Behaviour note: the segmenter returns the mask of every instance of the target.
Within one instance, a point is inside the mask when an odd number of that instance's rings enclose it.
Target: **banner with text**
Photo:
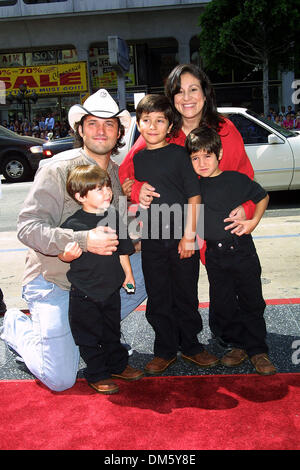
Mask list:
[[[43,65],[28,67],[22,67],[0,68],[0,81],[5,83],[6,94],[11,92],[13,96],[18,93],[20,85],[26,84],[28,91],[34,92],[38,95],[61,94],[69,94],[74,93],[79,94],[88,90],[87,71],[85,62],[78,62],[74,63],[51,65]]]

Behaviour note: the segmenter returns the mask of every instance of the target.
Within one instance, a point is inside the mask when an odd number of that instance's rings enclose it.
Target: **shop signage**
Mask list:
[[[0,54],[0,67],[5,67],[22,66],[24,65],[24,61],[23,54],[21,53],[12,53],[10,54]]]
[[[75,63],[26,67],[0,68],[0,81],[4,82],[7,94],[11,92],[15,96],[19,90],[19,86],[25,83],[29,92],[34,92],[39,95],[81,93],[88,90],[86,62],[77,62]]]
[[[90,48],[90,69],[92,84],[93,89],[104,88],[117,88],[118,84],[117,72],[114,70],[109,61],[108,48]],[[133,47],[129,45],[129,54],[130,66],[129,71],[125,74],[125,78],[126,86],[135,86],[134,58],[134,54]]]

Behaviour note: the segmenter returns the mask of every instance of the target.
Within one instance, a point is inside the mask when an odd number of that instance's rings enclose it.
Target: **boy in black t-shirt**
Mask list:
[[[197,337],[202,328],[202,323],[198,308],[199,253],[195,253],[194,245],[197,219],[196,214],[200,200],[198,180],[194,172],[188,155],[184,148],[167,142],[167,135],[171,130],[174,118],[173,109],[167,98],[162,95],[147,95],[139,102],[136,112],[138,128],[146,142],[146,149],[137,153],[133,160],[136,180],[147,182],[154,187],[157,195],[153,199],[143,222],[142,245],[142,265],[148,298],[146,312],[146,318],[155,331],[154,358],[145,366],[145,371],[150,374],[161,374],[177,359],[177,351],[181,349],[181,354],[184,359],[202,367],[212,366],[219,362],[217,358],[204,350]],[[184,223],[184,209],[187,209],[186,223]]]
[[[126,288],[128,284],[135,285],[129,258],[134,251],[133,245],[128,235],[127,228],[123,226],[119,215],[111,205],[112,191],[109,175],[97,165],[82,165],[74,168],[70,171],[67,181],[67,190],[71,197],[81,204],[82,208],[70,217],[61,226],[76,231],[90,230],[100,226],[108,226],[115,229],[119,238],[119,243],[117,251],[108,256],[102,256],[88,251],[84,253],[76,242],[67,244],[64,253],[59,255],[60,260],[71,263],[67,276],[71,284],[69,308],[69,321],[75,343],[79,346],[80,354],[87,366],[83,373],[91,387],[100,393],[107,394],[118,393],[118,386],[112,381],[112,377],[128,380],[137,380],[144,374],[128,365],[128,355],[126,349],[120,344],[120,286]]]
[[[269,197],[264,189],[257,183],[245,175],[235,171],[220,171],[219,162],[222,157],[222,147],[220,138],[217,132],[204,125],[190,132],[186,142],[186,148],[190,155],[195,172],[200,176],[199,183],[202,202],[204,206],[204,236],[207,246],[205,255],[207,272],[209,281],[210,303],[210,318],[214,319],[213,323],[216,329],[213,333],[231,346],[220,362],[224,365],[230,367],[240,365],[248,356],[259,374],[268,375],[276,373],[276,369],[268,357],[268,348],[266,342],[266,329],[264,317],[265,303],[262,295],[261,278],[261,268],[251,234],[261,219],[268,205]],[[239,226],[230,232],[225,230],[225,220],[232,209],[244,203],[250,199],[257,205],[252,220],[239,220]]]

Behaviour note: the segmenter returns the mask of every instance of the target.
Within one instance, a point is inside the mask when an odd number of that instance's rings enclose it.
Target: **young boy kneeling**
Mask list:
[[[126,380],[137,380],[143,376],[142,372],[128,365],[128,352],[120,343],[120,288],[130,284],[135,285],[130,263],[129,256],[135,251],[126,228],[121,226],[122,222],[118,214],[110,204],[113,197],[109,175],[97,165],[83,165],[75,167],[69,174],[67,181],[67,192],[83,207],[62,223],[62,227],[78,231],[90,230],[102,225],[107,225],[116,229],[117,234],[127,234],[125,239],[119,236],[118,250],[109,256],[102,256],[89,252],[83,252],[76,242],[66,245],[64,253],[58,256],[62,261],[71,262],[67,276],[71,284],[69,311],[69,321],[75,343],[79,346],[80,354],[87,366],[84,371],[84,375],[90,386],[99,393],[110,394],[118,392],[118,387],[111,378],[118,378]],[[115,223],[115,228],[110,224]]]

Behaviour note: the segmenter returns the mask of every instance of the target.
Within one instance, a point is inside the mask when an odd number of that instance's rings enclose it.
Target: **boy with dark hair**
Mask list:
[[[120,237],[117,251],[110,256],[102,256],[89,252],[83,252],[77,242],[67,244],[64,253],[58,256],[62,261],[71,262],[67,277],[71,284],[69,308],[69,321],[74,340],[79,347],[80,353],[87,366],[84,372],[85,377],[91,387],[100,393],[107,394],[118,393],[118,386],[110,379],[113,377],[128,380],[137,380],[144,374],[128,365],[128,355],[126,349],[120,344],[120,288],[134,283],[129,257],[135,250],[126,230],[120,226],[122,222],[115,210],[110,207],[112,196],[111,182],[108,173],[96,165],[84,165],[74,167],[69,173],[66,185],[69,195],[81,204],[82,208],[64,222],[62,227],[76,231],[89,230],[101,225],[106,225],[109,218],[109,225],[115,224],[117,235],[127,233],[127,238]]]
[[[257,183],[245,175],[234,171],[220,171],[219,162],[222,157],[222,147],[220,138],[217,132],[208,126],[203,125],[189,133],[186,142],[186,148],[190,155],[195,172],[200,176],[199,185],[204,211],[204,238],[207,244],[206,257],[206,266],[210,287],[210,323],[213,315],[214,326],[218,328],[217,335],[232,346],[222,359],[221,364],[230,367],[239,365],[249,356],[250,360],[259,374],[268,375],[276,373],[276,369],[268,357],[268,348],[266,342],[266,327],[264,318],[265,302],[262,295],[261,278],[261,268],[251,233],[259,223],[268,205],[269,197],[265,190]],[[230,232],[226,231],[224,220],[232,209],[251,199],[256,205],[253,219],[240,221],[240,226]]]
[[[136,112],[138,129],[146,141],[147,147],[135,155],[134,160],[135,178],[140,181],[146,181],[157,190],[155,198],[151,198],[151,204],[148,210],[146,223],[143,224],[142,245],[142,265],[148,298],[146,312],[146,317],[155,332],[154,357],[145,367],[145,371],[150,374],[158,374],[164,372],[177,358],[177,351],[181,349],[181,354],[184,359],[202,367],[217,365],[218,359],[203,349],[197,337],[202,328],[202,323],[198,308],[199,253],[195,253],[194,245],[197,219],[196,214],[200,200],[199,184],[188,155],[184,148],[174,144],[167,144],[166,137],[171,132],[174,119],[173,109],[168,99],[163,95],[147,95],[139,102]],[[187,206],[186,224],[184,222],[184,212]],[[144,230],[148,224],[148,233]]]

